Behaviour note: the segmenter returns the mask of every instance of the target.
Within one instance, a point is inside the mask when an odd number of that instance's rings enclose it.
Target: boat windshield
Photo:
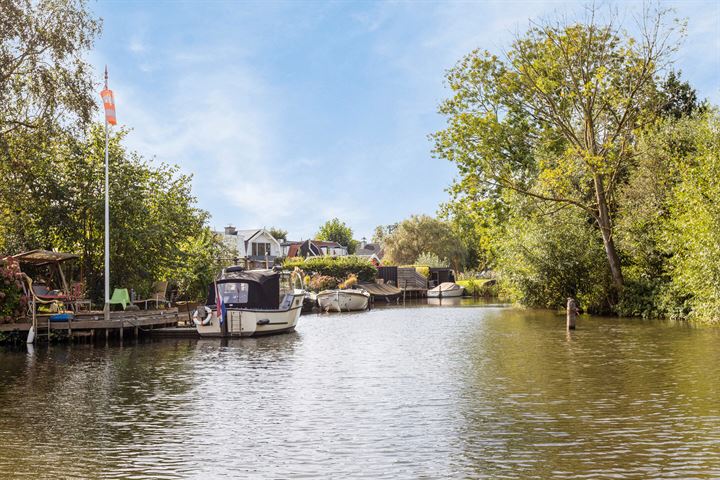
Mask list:
[[[219,292],[222,296],[224,304],[245,304],[248,302],[249,290],[247,283],[219,283],[218,288]]]

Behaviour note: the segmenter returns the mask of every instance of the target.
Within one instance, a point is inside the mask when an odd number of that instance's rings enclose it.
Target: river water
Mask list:
[[[377,308],[363,313],[302,316],[296,333],[262,338],[227,341],[176,339],[128,341],[123,344],[72,345],[0,350],[0,478],[418,478],[719,478],[720,468],[720,329],[691,327],[684,324],[603,318],[581,318],[577,332],[566,334],[563,317],[552,312],[523,311],[489,305],[472,307],[464,302],[458,305]]]

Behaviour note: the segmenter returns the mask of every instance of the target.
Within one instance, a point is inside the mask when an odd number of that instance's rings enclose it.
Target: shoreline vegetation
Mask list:
[[[458,178],[448,190],[450,197],[435,216],[415,215],[398,223],[377,227],[372,240],[384,249],[383,264],[453,268],[470,296],[494,296],[529,307],[560,309],[571,295],[585,312],[647,318],[662,317],[708,323],[720,323],[720,183],[720,114],[716,106],[700,99],[672,60],[685,32],[668,11],[652,5],[640,12],[638,25],[622,26],[610,8],[587,7],[584,18],[540,20],[515,38],[502,55],[478,49],[469,53],[447,72],[448,98],[438,106],[448,125],[431,136],[437,161],[448,160],[458,167]],[[20,0],[5,0],[0,15],[16,28],[0,37],[0,101],[0,257],[38,248],[78,253],[89,296],[97,302],[103,295],[103,198],[104,129],[95,121],[99,98],[93,68],[85,60],[101,30],[101,20],[92,17],[84,0],[33,3]],[[112,287],[132,287],[144,298],[158,279],[172,279],[180,300],[200,300],[217,272],[237,256],[209,227],[209,213],[198,208],[191,190],[192,179],[175,165],[149,160],[153,152],[135,153],[123,147],[126,128],[110,134]],[[318,273],[318,286],[355,274],[360,281],[372,281],[375,267],[368,261],[349,258],[331,265],[321,259],[287,261],[284,265]],[[0,321],[13,316],[22,306],[12,264],[0,264]],[[344,223],[335,218],[322,227],[318,238],[338,242],[352,252],[360,245]]]

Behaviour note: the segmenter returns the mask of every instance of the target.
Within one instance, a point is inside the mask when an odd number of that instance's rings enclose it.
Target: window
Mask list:
[[[270,243],[254,242],[252,245],[252,256],[261,256],[270,255]]]
[[[243,304],[248,302],[248,283],[222,283],[217,285],[219,292],[225,304]]]

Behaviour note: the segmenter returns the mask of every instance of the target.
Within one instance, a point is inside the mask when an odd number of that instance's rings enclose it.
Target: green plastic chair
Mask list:
[[[131,303],[130,297],[127,288],[116,288],[113,292],[112,297],[109,301],[109,305],[118,304],[122,305],[123,310],[126,310],[127,305]]]

